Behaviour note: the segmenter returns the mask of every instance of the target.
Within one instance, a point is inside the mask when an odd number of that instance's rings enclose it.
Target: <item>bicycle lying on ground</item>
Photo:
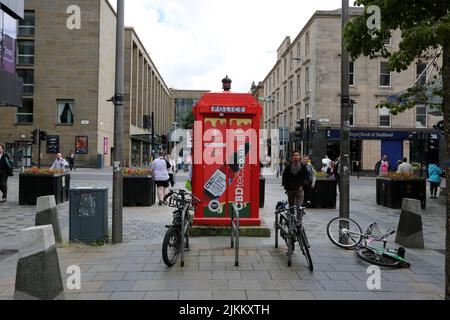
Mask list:
[[[287,202],[280,201],[276,206],[275,215],[275,221],[274,225],[275,229],[275,248],[278,248],[278,232],[285,241],[288,249],[287,257],[288,255],[288,266],[290,267],[292,263],[292,255],[295,249],[295,242],[298,242],[303,254],[306,258],[309,269],[313,272],[313,263],[309,251],[310,245],[307,238],[305,230],[302,223],[305,207],[302,205],[296,205],[287,209]]]
[[[194,211],[196,206],[201,202],[198,198],[184,190],[171,190],[164,198],[164,202],[170,197],[169,206],[177,209],[173,213],[173,220],[172,225],[166,225],[168,229],[165,234],[162,246],[162,257],[165,264],[170,267],[176,263],[181,253],[181,266],[184,267],[184,251],[189,249],[189,230],[191,222],[190,211]]]
[[[390,249],[386,247],[387,240],[389,236],[396,232],[391,229],[382,234],[376,222],[370,224],[364,234],[358,223],[349,218],[344,218],[336,217],[329,222],[327,226],[327,234],[332,243],[342,248],[351,249],[355,249],[360,258],[372,264],[384,267],[397,268],[409,268],[410,264],[405,259],[405,250],[402,246],[397,249]],[[373,242],[383,242],[383,246],[373,244]]]

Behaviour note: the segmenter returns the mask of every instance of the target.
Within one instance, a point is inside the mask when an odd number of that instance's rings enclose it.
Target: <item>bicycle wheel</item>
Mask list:
[[[308,266],[311,272],[312,270],[313,272],[313,263],[310,254],[309,249],[309,245],[305,231],[303,227],[302,227],[298,230],[297,235],[298,242],[303,253],[307,261]]]
[[[353,220],[348,218],[344,218],[336,217],[329,222],[327,226],[327,234],[332,243],[339,247],[348,249],[352,249],[356,247],[362,240],[362,230],[358,223]]]
[[[181,242],[181,234],[179,228],[170,227],[167,231],[164,238],[162,248],[162,257],[165,264],[169,267],[173,266],[176,263],[181,252],[180,250]]]
[[[363,247],[357,250],[357,252],[358,256],[362,259],[368,262],[379,266],[393,268],[397,268],[401,267],[401,262],[384,256],[377,253],[372,250],[365,247]]]
[[[287,235],[286,238],[286,242],[288,249],[287,255],[288,257],[288,265],[290,268],[292,264],[292,260],[293,248],[295,246],[295,242],[292,236],[291,235]]]

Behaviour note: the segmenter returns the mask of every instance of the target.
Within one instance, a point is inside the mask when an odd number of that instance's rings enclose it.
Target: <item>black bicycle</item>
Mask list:
[[[309,269],[313,272],[313,264],[309,250],[310,247],[302,221],[305,214],[305,206],[301,205],[296,205],[289,208],[287,206],[287,202],[279,201],[276,207],[275,214],[275,248],[278,248],[278,234],[280,233],[281,237],[285,240],[288,250],[287,254],[288,258],[288,266],[292,266],[292,255],[295,249],[295,242],[298,242],[303,254],[306,258]]]
[[[184,190],[172,191],[164,197],[164,201],[170,198],[169,202],[169,206],[177,209],[173,213],[173,220],[172,224],[166,226],[167,230],[162,245],[162,257],[165,264],[170,267],[176,263],[181,254],[181,267],[184,267],[184,251],[189,249],[189,230],[191,223],[190,211],[194,211],[196,206],[201,202],[198,198]]]

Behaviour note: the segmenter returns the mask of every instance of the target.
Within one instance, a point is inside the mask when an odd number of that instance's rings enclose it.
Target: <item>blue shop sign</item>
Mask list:
[[[362,130],[351,130],[350,134],[350,138],[354,140],[394,140],[399,141],[408,140],[410,133],[409,131],[384,131]],[[340,130],[332,130],[330,129],[326,131],[326,138],[331,139],[340,139]]]

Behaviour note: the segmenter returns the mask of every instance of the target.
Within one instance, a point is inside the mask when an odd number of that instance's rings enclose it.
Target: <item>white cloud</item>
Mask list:
[[[293,0],[230,0],[226,1],[212,0],[134,0],[125,2],[125,25],[134,27],[168,86],[180,89],[192,89],[221,91],[221,79],[228,74],[233,81],[232,92],[247,92],[252,82],[262,81],[276,61],[276,50],[287,35],[294,39],[315,11],[338,9],[341,5],[341,0],[322,0],[314,2]],[[115,8],[117,0],[109,0]]]

